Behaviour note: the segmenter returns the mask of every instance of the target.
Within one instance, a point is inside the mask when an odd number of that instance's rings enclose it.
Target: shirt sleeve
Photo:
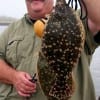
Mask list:
[[[88,55],[92,55],[97,47],[98,47],[98,45],[94,39],[93,35],[89,29],[88,27],[87,20],[88,19],[83,19],[85,20],[82,20],[83,25],[84,25],[86,37],[85,44],[84,46],[86,54]]]
[[[100,31],[98,31],[96,35],[95,34],[94,39],[96,42],[97,43],[100,45]]]
[[[9,34],[14,31],[13,30],[14,25],[12,24],[7,27],[9,28],[7,28],[1,33],[0,34],[0,59],[4,59],[5,61],[6,55],[6,50],[8,42]]]

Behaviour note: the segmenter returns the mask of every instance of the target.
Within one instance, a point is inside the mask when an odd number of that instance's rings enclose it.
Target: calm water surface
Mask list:
[[[6,27],[7,29],[7,26],[5,24],[4,26],[0,26],[0,32],[1,34]]]

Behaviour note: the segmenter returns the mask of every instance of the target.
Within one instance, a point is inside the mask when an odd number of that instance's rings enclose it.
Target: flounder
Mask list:
[[[82,49],[84,45],[85,37],[85,32],[84,27],[79,17],[75,11],[67,4],[65,0],[57,0],[56,5],[53,12],[51,13],[45,28],[44,31],[44,33],[42,39],[41,49],[39,53],[39,57],[37,65],[38,75],[39,82],[42,89],[45,95],[47,96],[48,100],[68,100],[72,95],[74,91],[75,85],[74,81],[73,80],[73,75],[72,75],[74,67],[75,67],[77,63],[81,53]]]

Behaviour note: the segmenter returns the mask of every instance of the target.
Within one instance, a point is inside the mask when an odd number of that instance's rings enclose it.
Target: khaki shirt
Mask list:
[[[32,76],[33,74],[37,72],[37,68],[38,52],[40,48],[41,44],[41,39],[35,35],[34,31],[33,30],[33,26],[27,18],[27,17],[24,16],[21,20],[18,21],[13,23],[1,34],[0,39],[0,58],[3,59],[9,64],[17,70],[19,70],[27,72]],[[76,88],[75,92],[72,97],[71,100],[95,100],[95,92],[89,69],[90,59],[96,47],[96,45],[94,41],[92,36],[88,30],[87,32],[87,27],[85,27],[86,31],[86,42],[84,48],[84,49],[79,60],[78,66],[75,68],[74,73],[76,84]],[[0,100],[25,100],[24,98],[19,96],[17,93],[17,92],[13,86],[14,85],[3,84],[5,83],[0,83]],[[47,100],[46,96],[45,96],[40,88],[40,86],[38,85],[36,93],[34,93],[30,99],[31,100]]]

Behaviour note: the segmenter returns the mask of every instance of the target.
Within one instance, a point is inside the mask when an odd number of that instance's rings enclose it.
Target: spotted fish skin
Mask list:
[[[74,10],[67,5],[65,1],[66,0],[57,0],[56,6],[55,7],[55,11],[51,13],[51,14],[47,23],[46,27],[44,31],[44,35],[42,39],[42,43],[41,48],[39,55],[38,66],[38,73],[40,85],[45,95],[47,96],[48,100],[68,100],[72,95],[74,91],[74,83],[72,73],[73,73],[73,69],[77,63],[81,53],[82,49],[84,45],[85,37],[85,31],[81,21],[79,17]]]

